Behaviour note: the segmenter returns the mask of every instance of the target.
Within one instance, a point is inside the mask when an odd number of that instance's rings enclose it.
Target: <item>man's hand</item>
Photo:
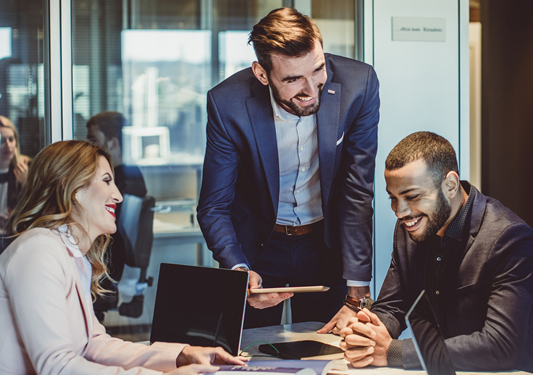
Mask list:
[[[271,293],[251,294],[249,289],[247,293],[248,298],[247,299],[249,304],[253,307],[257,309],[263,309],[275,306],[287,299],[292,297],[295,294],[291,292],[283,293]],[[249,270],[249,283],[250,289],[257,289],[262,288],[262,279],[259,274],[254,271]],[[237,270],[245,270],[241,269],[237,268]]]
[[[328,333],[330,332],[336,335],[339,335],[341,330],[347,326],[348,321],[352,318],[356,316],[356,312],[349,308],[344,305],[339,311],[324,327],[317,331],[317,333],[322,334]],[[370,292],[369,287],[349,287],[349,295],[354,298],[359,299],[365,297],[370,297]]]
[[[344,338],[339,345],[345,352],[345,359],[349,361],[355,368],[364,367],[370,364],[377,366],[387,366],[387,352],[392,341],[388,330],[380,320],[377,315],[365,308],[363,311],[358,313],[356,318],[350,320],[347,327],[341,330],[340,336]]]
[[[193,364],[205,365],[218,364],[224,364],[245,365],[243,358],[233,356],[220,347],[212,348],[214,347],[185,346],[176,359],[176,366],[178,367]]]
[[[349,308],[344,305],[331,320],[323,327],[316,332],[320,334],[332,333],[336,335],[340,335],[341,329],[346,327],[350,319],[356,317],[356,312]]]

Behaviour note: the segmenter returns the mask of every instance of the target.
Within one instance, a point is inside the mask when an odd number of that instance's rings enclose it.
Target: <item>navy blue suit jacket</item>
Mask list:
[[[222,267],[231,267],[239,263],[253,264],[260,255],[272,232],[276,221],[280,186],[278,154],[275,127],[268,86],[262,85],[249,68],[233,75],[208,92],[207,99],[208,120],[207,129],[207,143],[202,185],[198,208],[198,220],[209,247]],[[327,79],[321,98],[321,105],[317,114],[319,167],[326,242],[329,248],[343,257],[343,274],[346,279],[370,281],[372,272],[372,207],[375,157],[377,149],[377,126],[379,118],[378,80],[372,66],[339,56],[326,54]]]
[[[514,369],[533,371],[533,229],[498,201],[483,195],[478,190],[466,223],[464,244],[453,257],[445,272],[446,288],[441,293],[445,301],[441,328],[454,365],[459,370],[500,371]],[[419,293],[425,288],[427,256],[426,245],[412,241],[403,226],[398,222],[395,229],[392,262],[377,301],[372,305],[372,311],[378,315],[393,338],[397,338],[406,327],[404,317]],[[402,344],[404,367],[411,368],[420,366],[414,347],[410,341]],[[462,182],[468,192],[468,183]]]

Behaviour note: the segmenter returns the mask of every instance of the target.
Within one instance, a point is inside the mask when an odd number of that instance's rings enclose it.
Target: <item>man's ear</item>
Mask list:
[[[444,181],[443,182],[443,191],[448,198],[451,199],[455,197],[460,191],[460,180],[458,175],[455,171],[451,171],[447,173],[447,174]]]
[[[269,83],[268,76],[266,71],[256,60],[252,65],[252,70],[257,79],[264,85],[268,85]]]
[[[109,153],[118,148],[120,145],[117,137],[110,138],[112,139],[106,141],[107,145],[107,149]]]

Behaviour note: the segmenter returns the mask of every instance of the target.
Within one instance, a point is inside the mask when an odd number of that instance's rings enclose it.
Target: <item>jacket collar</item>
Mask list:
[[[275,214],[277,214],[279,195],[279,164],[277,143],[273,113],[268,86],[261,84],[257,79],[253,79],[251,90],[253,96],[246,101],[247,110],[267,182]],[[326,53],[326,67],[328,77],[321,96],[320,108],[317,114],[317,126],[319,157],[320,168],[319,168],[323,206],[327,206],[333,176],[336,153],[342,151],[342,146],[337,147],[337,141],[343,137],[344,133],[339,134],[341,94],[341,84],[333,82],[334,74]]]

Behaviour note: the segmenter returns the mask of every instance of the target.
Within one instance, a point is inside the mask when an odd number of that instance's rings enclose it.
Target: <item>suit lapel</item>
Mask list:
[[[322,203],[323,207],[327,207],[333,178],[335,158],[337,150],[342,150],[342,144],[337,145],[337,141],[344,136],[343,132],[339,135],[341,93],[341,84],[331,82],[334,73],[328,68],[328,79],[324,87],[321,97],[321,103],[320,108],[317,114],[318,142],[320,170],[321,193],[323,201]]]
[[[279,167],[278,152],[275,125],[272,112],[268,87],[261,84],[258,80],[254,80],[252,91],[255,96],[247,100],[246,104],[251,124],[260,158],[264,171],[274,208],[275,216],[277,214],[279,195]]]
[[[87,306],[83,289],[80,277],[77,270],[76,262],[83,262],[82,258],[76,258],[71,256],[73,263],[73,270],[75,286],[78,297],[82,310],[84,317],[87,336],[90,341],[92,334],[92,321],[91,306]]]
[[[461,241],[461,244],[458,248],[459,252],[453,257],[453,263],[449,269],[453,269],[452,280],[456,280],[456,276],[459,272],[459,268],[462,263],[465,256],[472,246],[479,231],[486,207],[486,198],[474,186],[469,184],[470,189],[476,189],[476,197],[472,203],[472,207],[465,224],[468,225],[467,232]],[[463,180],[463,186],[466,190],[465,182]],[[465,246],[462,245],[466,242]]]

